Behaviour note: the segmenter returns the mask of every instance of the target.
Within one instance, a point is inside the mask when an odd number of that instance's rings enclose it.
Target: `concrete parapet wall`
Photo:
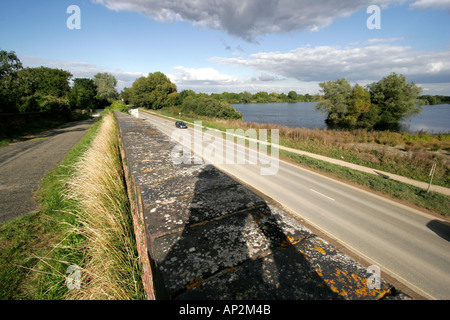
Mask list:
[[[171,158],[171,152],[176,143],[144,121],[122,113],[115,112],[120,129],[120,136],[139,253],[143,264],[144,284],[149,299],[243,299],[247,300],[276,299],[377,299],[381,298],[400,299],[409,298],[382,280],[378,289],[368,289],[367,280],[371,275],[364,267],[309,230],[290,214],[270,204],[254,192],[211,165],[207,164],[174,164]]]

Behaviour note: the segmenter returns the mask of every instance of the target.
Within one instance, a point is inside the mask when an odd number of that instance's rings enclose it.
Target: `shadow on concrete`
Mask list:
[[[427,223],[427,227],[434,232],[439,236],[444,239],[448,241],[450,241],[450,223],[440,220],[435,219]]]
[[[342,298],[330,289],[315,269],[295,245],[311,236],[309,230],[296,227],[265,201],[257,195],[208,164],[200,172],[196,178],[194,193],[189,196],[189,216],[183,228],[176,232],[170,233],[156,239],[154,248],[167,248],[157,252],[155,256],[161,278],[167,291],[167,297],[171,299],[243,299],[247,300],[260,299],[338,299]]]

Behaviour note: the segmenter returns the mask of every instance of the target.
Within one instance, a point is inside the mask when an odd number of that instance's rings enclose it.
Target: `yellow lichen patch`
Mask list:
[[[321,247],[317,246],[315,246],[314,249],[315,250],[323,254],[327,254],[326,253]]]
[[[146,169],[145,168],[144,173],[152,172],[154,170],[152,169]]]
[[[191,289],[200,287],[201,283],[203,280],[203,278],[201,277],[197,277],[193,279],[186,285],[187,290],[191,290]]]
[[[346,299],[352,299],[351,296],[354,296],[354,298],[359,299],[370,297],[382,297],[389,293],[389,290],[373,289],[369,289],[367,286],[367,279],[363,278],[356,274],[350,274],[347,272],[337,269],[336,268],[335,272],[325,277],[322,276],[322,271],[316,268],[316,272],[322,277],[324,281],[329,287],[333,291]],[[340,290],[336,285],[338,283],[339,283]]]
[[[315,270],[317,274],[321,277],[323,276],[322,271],[323,270],[319,269],[315,268],[317,269]]]
[[[285,248],[295,245],[298,241],[298,240],[290,236],[287,236],[286,240],[285,240],[281,243],[281,247]]]

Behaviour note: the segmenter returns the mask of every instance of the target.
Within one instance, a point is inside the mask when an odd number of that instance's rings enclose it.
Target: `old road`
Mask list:
[[[26,215],[36,210],[37,206],[34,198],[34,193],[37,189],[40,181],[48,171],[54,168],[57,164],[61,162],[70,149],[87,133],[87,129],[96,121],[91,119],[79,122],[72,122],[57,128],[45,132],[30,140],[15,143],[0,148],[0,223],[6,222],[18,217]]]
[[[270,198],[331,239],[368,263],[380,267],[382,277],[389,277],[426,299],[450,299],[450,225],[447,219],[432,215],[406,206],[280,160],[276,175],[261,175],[261,168],[268,165],[267,159],[254,164],[223,164],[228,162],[202,156],[206,161],[210,162],[223,171]],[[141,111],[141,118],[147,121],[185,146],[195,150],[195,129],[183,129],[175,129],[174,121],[163,119]],[[203,133],[202,138],[203,152],[216,156],[210,150],[218,151],[211,145],[215,138],[208,137],[208,133]]]

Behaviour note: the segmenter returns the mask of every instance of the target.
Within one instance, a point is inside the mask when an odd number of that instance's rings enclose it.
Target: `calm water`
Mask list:
[[[260,104],[256,103],[244,104],[233,104],[234,108],[243,114],[244,121],[250,122],[279,124],[290,127],[321,128],[327,128],[325,121],[326,115],[314,110],[315,102],[300,102],[296,103],[268,103]],[[450,132],[450,104],[441,104],[443,105],[425,106],[422,113],[402,122],[402,128],[407,131],[411,132],[415,132],[419,130],[424,130],[430,133]]]

